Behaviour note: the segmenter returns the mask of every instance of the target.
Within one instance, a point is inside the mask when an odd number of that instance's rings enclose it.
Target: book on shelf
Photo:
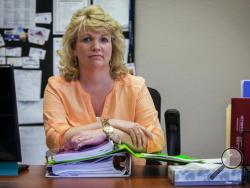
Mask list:
[[[250,165],[250,147],[248,147],[250,143],[250,98],[232,98],[231,101],[231,117],[230,138],[230,147],[234,147],[237,148],[242,152],[243,156],[243,165],[248,166]]]

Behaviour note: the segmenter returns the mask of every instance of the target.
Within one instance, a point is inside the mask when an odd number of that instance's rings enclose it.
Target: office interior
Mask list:
[[[162,109],[164,114],[164,109],[175,108],[180,111],[181,131],[181,152],[202,158],[207,158],[220,157],[226,146],[225,142],[226,134],[226,108],[230,102],[231,97],[240,97],[240,81],[246,79],[250,79],[250,5],[250,0],[241,0],[237,1],[233,0],[162,0],[153,1],[147,0],[136,0],[135,51],[136,70],[137,74],[143,76],[149,85],[158,89],[162,96]]]
[[[160,0],[153,1],[149,0],[135,0],[135,57],[136,75],[144,77],[148,86],[156,89],[160,92],[162,99],[162,126],[165,130],[164,117],[164,112],[168,109],[175,108],[180,111],[181,131],[181,153],[200,158],[219,158],[226,147],[226,109],[232,97],[240,97],[240,81],[246,79],[250,79],[250,1],[246,0]],[[21,142],[25,146],[22,152],[24,163],[37,164],[44,164],[44,153],[46,149],[44,132],[42,126],[20,126]]]

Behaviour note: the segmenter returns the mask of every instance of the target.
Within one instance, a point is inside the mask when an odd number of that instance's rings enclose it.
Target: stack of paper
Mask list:
[[[81,160],[94,158],[101,155],[106,154],[113,151],[114,147],[113,143],[110,141],[106,141],[99,145],[86,148],[82,149],[84,150],[78,151],[62,152],[57,154],[53,156],[53,158],[57,163],[69,161]]]
[[[48,167],[48,172],[47,176],[49,177],[53,177],[57,176],[62,177],[115,177],[128,176],[130,175],[130,171],[131,165],[130,160],[125,153],[122,153],[118,154],[112,155],[105,157],[84,161],[65,163],[56,164]],[[121,159],[122,161],[118,163],[113,162],[118,160]],[[118,159],[117,158],[118,156],[120,158]]]
[[[97,146],[88,147],[80,151],[75,151],[63,152],[55,154],[47,152],[47,157],[48,163],[46,176],[49,177],[114,177],[129,176],[131,171],[131,160],[128,154],[123,152],[113,153],[114,147],[113,143],[111,141],[107,141]]]

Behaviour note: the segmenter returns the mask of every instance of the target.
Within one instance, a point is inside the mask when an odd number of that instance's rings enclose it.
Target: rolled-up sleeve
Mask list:
[[[44,96],[44,102],[43,111],[44,123],[46,138],[46,142],[47,146],[51,149],[60,149],[64,141],[63,137],[65,132],[71,127],[67,122],[65,109],[63,105],[62,99],[60,97],[57,93],[55,88],[53,86],[50,81],[49,81],[45,89]]]
[[[137,122],[143,126],[152,133],[152,139],[148,139],[147,150],[148,153],[158,152],[163,150],[164,144],[165,144],[164,139],[163,131],[160,125],[158,117],[158,113],[155,108],[153,101],[146,85],[145,86],[144,82],[138,94],[137,104],[136,111],[136,122]]]

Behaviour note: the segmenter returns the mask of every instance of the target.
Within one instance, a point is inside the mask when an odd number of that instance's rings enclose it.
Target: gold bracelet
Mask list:
[[[108,137],[110,139],[114,142],[118,144],[121,144],[121,139],[119,135],[114,132],[114,128],[110,125],[109,120],[108,118],[103,118],[105,119],[101,119],[102,125],[103,127],[103,131]]]

